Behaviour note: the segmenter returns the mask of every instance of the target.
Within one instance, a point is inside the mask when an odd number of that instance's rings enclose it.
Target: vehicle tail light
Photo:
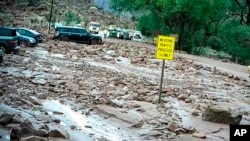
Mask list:
[[[10,41],[10,45],[15,45],[17,43],[14,41]]]

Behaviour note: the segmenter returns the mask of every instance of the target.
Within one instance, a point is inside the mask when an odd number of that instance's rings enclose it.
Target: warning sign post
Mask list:
[[[175,37],[159,35],[158,37],[157,46],[156,55],[156,59],[161,59],[163,60],[162,67],[161,79],[160,83],[159,94],[159,101],[158,101],[160,104],[161,100],[162,87],[164,75],[165,61],[166,60],[173,60],[174,58],[174,53],[175,41]]]

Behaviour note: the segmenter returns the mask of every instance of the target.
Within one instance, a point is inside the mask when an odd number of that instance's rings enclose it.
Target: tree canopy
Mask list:
[[[172,34],[179,34],[178,49],[188,51],[189,53],[202,54],[205,47],[209,46],[219,51],[224,51],[231,55],[231,60],[244,64],[250,64],[250,41],[249,36],[250,26],[250,0],[111,0],[110,4],[111,8],[117,11],[136,11],[139,13],[143,13],[138,22],[138,29],[145,33],[150,33],[152,36],[154,31],[159,30],[165,35]]]

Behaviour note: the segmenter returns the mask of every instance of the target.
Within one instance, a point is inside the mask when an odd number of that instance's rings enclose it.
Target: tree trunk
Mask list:
[[[247,5],[248,9],[247,20],[247,24],[249,27],[250,23],[250,0],[246,0]]]
[[[197,54],[202,55],[204,49],[207,44],[208,40],[208,39],[210,35],[207,30],[206,28],[204,35],[203,40],[201,44],[199,49],[199,53]]]

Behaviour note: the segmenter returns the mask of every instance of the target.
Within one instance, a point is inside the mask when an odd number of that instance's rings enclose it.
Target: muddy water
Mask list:
[[[92,135],[92,137],[88,136],[85,136],[84,140],[103,139],[105,139],[109,141],[116,141],[121,140],[132,141],[136,140],[139,141],[139,135],[137,135],[126,127],[125,126],[121,126],[121,124],[111,122],[96,114],[94,115],[84,115],[82,111],[76,111],[72,109],[73,108],[68,105],[62,104],[58,101],[54,100],[49,100],[51,101],[46,101],[43,103],[45,108],[52,117],[56,118],[61,120],[61,125],[62,125],[68,128],[73,125],[79,130],[84,133],[90,135]],[[82,136],[71,134],[73,140],[83,140]],[[53,115],[53,111],[59,111],[63,113],[63,115]]]
[[[8,130],[5,130],[0,128],[0,140],[3,141],[10,141],[10,135]]]
[[[128,64],[115,64],[99,62],[95,62],[87,61],[89,64],[97,67],[101,67],[112,70],[113,71],[121,72],[124,73],[129,74],[133,74],[140,77],[141,75],[141,77],[145,77],[152,81],[155,81],[159,79],[160,70],[159,72],[159,70],[155,70],[142,67],[139,67]]]

